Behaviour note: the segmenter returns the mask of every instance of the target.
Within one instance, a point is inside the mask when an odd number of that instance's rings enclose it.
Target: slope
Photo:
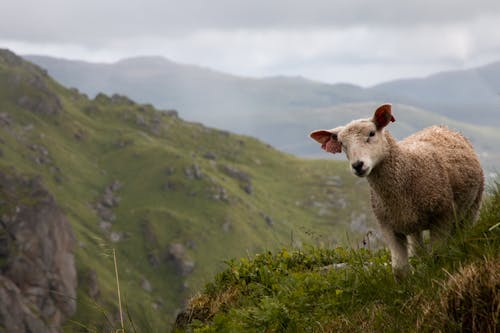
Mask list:
[[[116,248],[123,299],[135,324],[141,332],[164,331],[185,298],[205,282],[222,267],[224,259],[292,244],[298,246],[302,243],[345,244],[358,242],[369,229],[372,219],[369,212],[367,186],[350,175],[346,164],[334,161],[307,161],[285,154],[255,139],[182,121],[174,111],[158,111],[150,105],[138,104],[124,96],[99,94],[91,100],[74,89],[68,90],[50,78],[46,72],[6,50],[1,50],[0,58],[0,168],[40,177],[66,214],[77,236],[76,258],[79,282],[77,315],[67,326],[66,331],[107,331],[117,328],[116,286],[111,251]],[[353,222],[352,226],[335,221]]]
[[[262,253],[253,257],[230,261],[226,270],[217,275],[213,282],[207,284],[204,291],[192,298],[187,309],[177,317],[177,332],[496,332],[500,327],[500,193],[498,185],[483,207],[479,221],[474,227],[461,230],[445,243],[435,246],[432,253],[412,258],[413,273],[404,280],[397,283],[393,277],[389,261],[390,256],[387,251],[355,250],[340,248],[332,249],[312,247],[304,250],[284,249],[275,253]]]

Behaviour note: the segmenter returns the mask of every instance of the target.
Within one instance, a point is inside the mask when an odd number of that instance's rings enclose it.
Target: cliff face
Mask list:
[[[0,328],[8,332],[61,332],[60,327],[65,318],[74,314],[76,307],[76,273],[73,253],[75,238],[69,223],[54,199],[36,178],[32,179],[0,171]]]

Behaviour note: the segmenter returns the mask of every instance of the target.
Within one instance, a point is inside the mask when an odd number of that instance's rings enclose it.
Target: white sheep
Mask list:
[[[404,277],[408,270],[408,246],[410,255],[416,254],[423,246],[422,231],[430,230],[431,243],[447,237],[456,225],[464,221],[475,221],[478,217],[484,185],[483,172],[476,154],[468,140],[461,135],[442,126],[432,126],[416,133],[399,142],[384,128],[391,122],[395,122],[390,104],[383,104],[375,112],[373,118],[356,120],[346,125],[329,130],[319,130],[311,133],[310,137],[322,144],[323,149],[332,153],[345,152],[354,174],[360,177],[366,177],[371,188],[372,207],[378,221],[379,226],[391,254],[393,272],[398,279]]]

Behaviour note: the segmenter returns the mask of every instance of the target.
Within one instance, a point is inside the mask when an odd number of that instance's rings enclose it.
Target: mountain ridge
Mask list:
[[[75,87],[92,96],[101,91],[108,94],[118,93],[127,95],[140,102],[152,104],[160,108],[176,109],[184,119],[201,122],[210,126],[256,137],[278,148],[300,156],[314,156],[318,151],[312,144],[304,145],[304,138],[310,130],[316,129],[313,125],[321,127],[333,126],[345,118],[353,119],[363,110],[366,118],[377,104],[389,102],[395,104],[395,112],[399,112],[399,121],[406,120],[404,115],[410,107],[422,110],[421,116],[435,114],[426,121],[415,116],[411,120],[426,126],[433,125],[439,119],[441,125],[447,125],[460,131],[466,131],[468,136],[478,144],[477,149],[482,153],[496,156],[485,162],[497,169],[500,149],[488,143],[499,139],[490,133],[500,132],[500,96],[496,87],[500,85],[500,63],[496,62],[489,65],[461,71],[448,71],[416,79],[397,80],[366,88],[343,83],[333,85],[295,77],[243,78],[191,65],[179,65],[163,58],[154,57],[153,64],[136,66],[110,64],[95,66],[91,63],[83,63],[32,56],[27,58],[37,62],[65,84]],[[312,115],[319,109],[332,109],[331,119],[320,124]],[[423,128],[400,122],[403,128],[418,130]],[[168,69],[154,65],[157,61],[168,64]],[[412,131],[405,131],[399,138],[410,135]],[[147,58],[139,58],[133,61],[147,62]],[[275,136],[278,132],[289,133],[285,135]],[[474,132],[469,129],[471,125],[475,126]]]

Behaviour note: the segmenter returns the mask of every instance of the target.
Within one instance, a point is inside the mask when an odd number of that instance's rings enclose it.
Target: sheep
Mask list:
[[[422,130],[398,142],[394,138],[385,128],[389,123],[394,121],[391,104],[384,104],[377,108],[372,118],[355,120],[346,125],[329,130],[319,130],[311,132],[310,137],[320,143],[325,151],[335,154],[344,151],[354,174],[359,177],[366,177],[370,187],[372,208],[377,220],[382,235],[391,253],[392,268],[396,279],[402,279],[409,273],[408,256],[416,254],[423,249],[423,230],[429,230],[431,245],[450,236],[454,228],[464,221],[475,222],[478,217],[484,186],[484,175],[477,156],[470,142],[460,134],[442,126],[433,126]]]

